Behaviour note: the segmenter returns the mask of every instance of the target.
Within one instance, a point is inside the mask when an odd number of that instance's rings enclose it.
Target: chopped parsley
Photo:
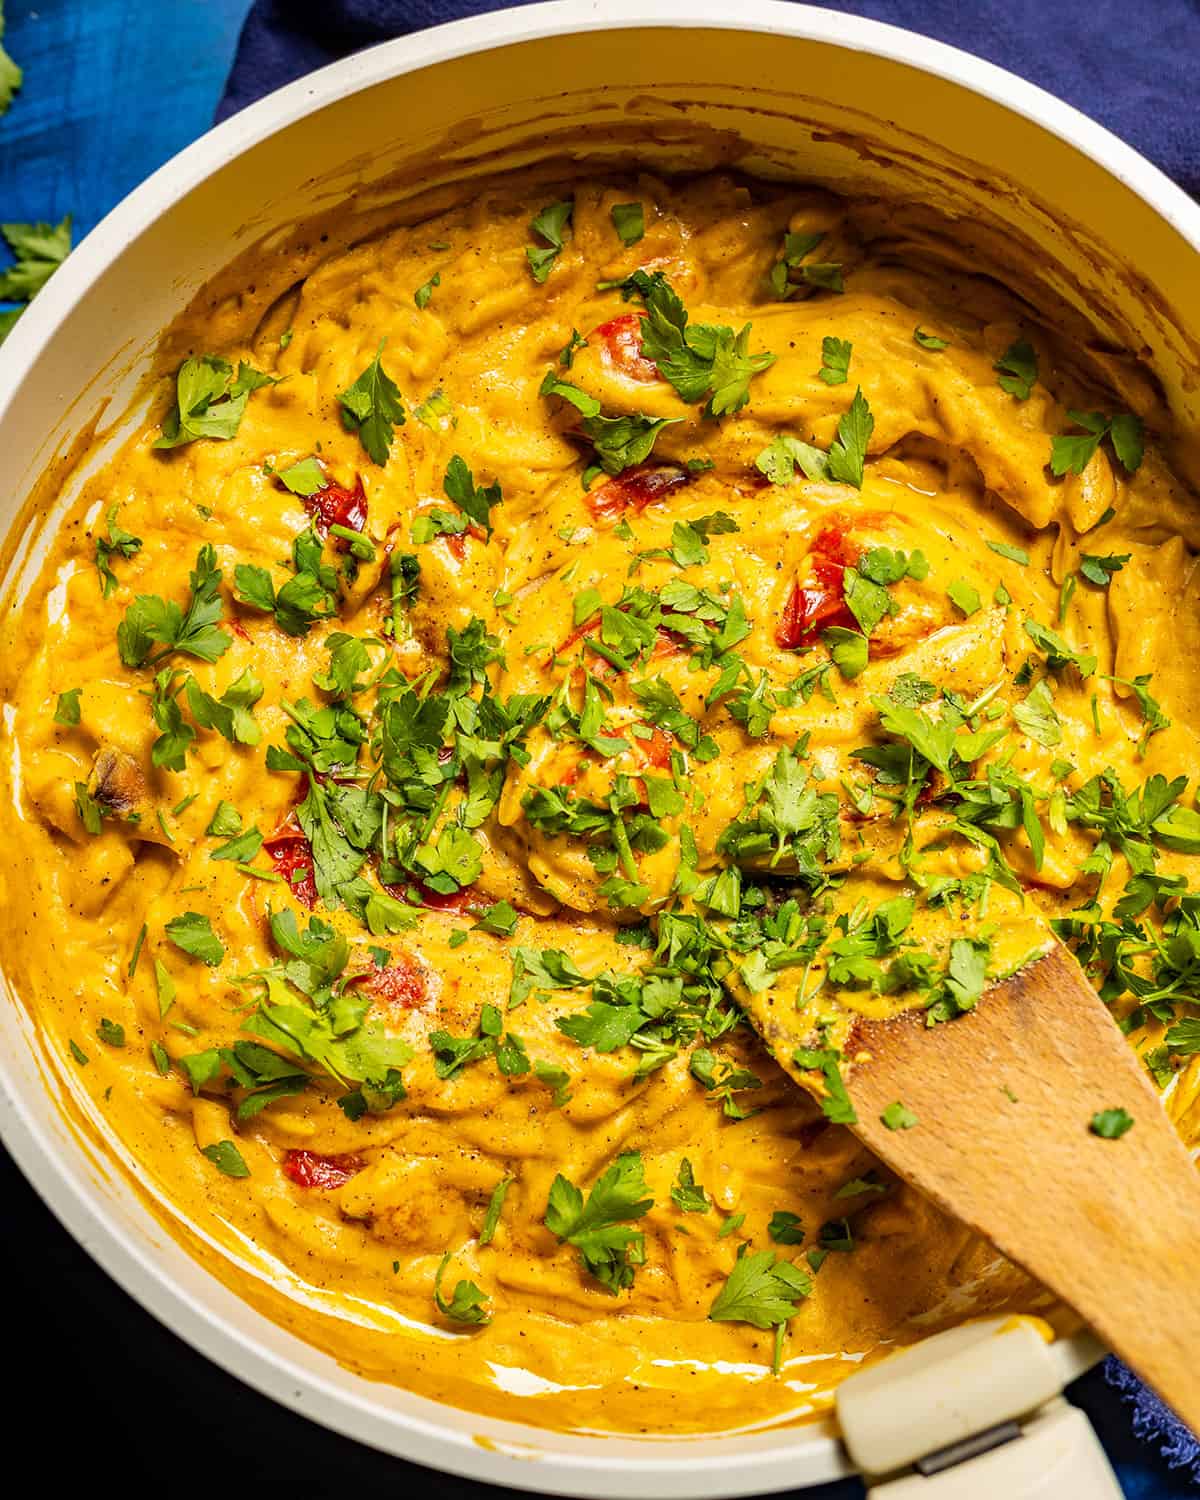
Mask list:
[[[449,1301],[442,1294],[442,1279],[452,1254],[447,1251],[442,1258],[435,1276],[434,1289],[434,1302],[439,1313],[449,1321],[472,1326],[484,1326],[491,1317],[486,1308],[487,1296],[474,1282],[464,1279],[458,1281]]]
[[[78,726],[81,720],[80,699],[82,688],[67,689],[58,696],[56,707],[53,717],[54,722],[66,727]]]
[[[769,280],[771,291],[779,300],[788,300],[803,291],[822,290],[840,293],[844,290],[842,264],[834,262],[808,259],[827,239],[824,233],[789,233],[785,233],[781,256],[770,271]]]
[[[825,336],[822,345],[822,366],[819,372],[819,378],[826,384],[832,386],[847,382],[852,350],[852,343],[830,336]]]
[[[894,1131],[912,1129],[918,1125],[919,1121],[917,1116],[900,1101],[895,1101],[884,1110],[880,1117],[881,1121],[889,1131]]]
[[[584,1268],[613,1296],[632,1285],[636,1267],[645,1263],[645,1234],[629,1227],[630,1222],[644,1216],[654,1205],[644,1180],[642,1159],[639,1152],[623,1152],[593,1185],[585,1201],[579,1188],[559,1173],[551,1186],[544,1223],[559,1240],[576,1248]]]
[[[214,966],[222,962],[224,955],[224,946],[212,929],[208,916],[189,911],[168,921],[165,925],[165,932],[170,941],[183,952],[209,966]]]
[[[1123,413],[1108,417],[1096,412],[1088,413],[1071,410],[1068,414],[1075,425],[1084,429],[1083,435],[1063,435],[1052,438],[1050,467],[1053,474],[1060,477],[1069,473],[1082,474],[1105,438],[1109,440],[1117,458],[1128,473],[1134,474],[1140,466],[1144,455],[1144,440],[1141,420],[1133,414]]]
[[[1036,351],[1027,340],[1022,339],[1013,343],[992,367],[999,372],[999,386],[1017,400],[1028,400],[1038,376],[1038,361]]]
[[[375,357],[350,386],[338,395],[345,430],[357,432],[363,447],[374,463],[382,468],[388,461],[396,427],[404,424],[405,415],[399,389],[382,366],[383,340],[379,345]]]
[[[611,217],[614,228],[623,245],[627,247],[637,243],[645,236],[645,220],[642,202],[614,204],[611,210]]]
[[[206,354],[184,360],[176,375],[176,402],[162,423],[160,436],[153,445],[157,449],[169,449],[201,439],[230,440],[237,434],[250,394],[263,387],[277,383],[277,378],[259,371],[244,361],[239,364],[236,376],[227,360],[215,355]]]
[[[566,243],[574,207],[573,200],[563,200],[548,205],[541,210],[530,223],[530,232],[546,244],[527,247],[526,256],[534,281],[540,284],[545,283],[556,260]]]
[[[175,652],[189,655],[210,663],[220,658],[231,644],[231,637],[218,626],[224,612],[217,592],[222,576],[212,544],[205,544],[198,552],[195,565],[190,574],[190,595],[184,607],[155,595],[139,595],[129,606],[117,630],[117,643],[122,662],[130,667],[153,665]],[[152,649],[157,643],[162,649],[152,654]]]
[[[685,306],[662,272],[637,270],[620,285],[627,296],[639,295],[647,312],[642,329],[641,355],[655,364],[661,377],[670,383],[682,400],[691,405],[705,400],[704,416],[719,417],[737,412],[748,402],[750,380],[776,362],[773,353],[749,353],[750,323],[736,333],[731,327],[691,323]]]
[[[250,1177],[250,1171],[236,1145],[227,1139],[202,1148],[200,1153],[216,1166],[221,1173],[232,1178],[241,1179]]]
[[[1118,1107],[1099,1111],[1093,1116],[1089,1127],[1092,1133],[1104,1139],[1117,1139],[1131,1129],[1135,1122],[1125,1109]]]
[[[103,597],[107,599],[119,585],[119,581],[112,567],[112,558],[118,557],[128,560],[141,549],[142,540],[119,525],[116,519],[119,507],[114,504],[109,509],[106,516],[107,536],[96,533],[95,550],[95,565],[100,578]]]

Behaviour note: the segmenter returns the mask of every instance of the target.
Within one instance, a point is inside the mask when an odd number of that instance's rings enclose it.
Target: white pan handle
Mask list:
[[[986,1453],[929,1476],[917,1473],[867,1489],[867,1500],[1067,1500],[1122,1500],[1122,1493],[1095,1432],[1084,1413],[1060,1398],[1046,1407],[1021,1428],[1021,1435]]]
[[[869,1500],[1100,1500],[1121,1500],[1121,1491],[1086,1415],[1064,1401],[1060,1393],[1069,1373],[1047,1325],[1033,1318],[986,1319],[937,1334],[870,1366],[846,1380],[837,1391],[837,1413],[845,1445],[854,1464],[870,1479]]]

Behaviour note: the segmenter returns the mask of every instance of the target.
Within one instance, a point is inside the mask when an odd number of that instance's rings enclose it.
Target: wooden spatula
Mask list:
[[[859,1119],[854,1131],[883,1162],[948,1212],[980,1233],[1074,1309],[1195,1430],[1200,1431],[1200,1175],[1166,1115],[1142,1067],[1073,957],[1060,946],[986,993],[973,1012],[931,1029],[919,1011],[888,1022],[860,1022],[846,1056],[871,1055],[852,1068],[846,1084]],[[1136,1123],[1118,1139],[1101,1138],[1089,1126],[1098,1111],[1124,1108]],[[919,1118],[913,1129],[888,1129],[880,1117],[897,1100]],[[785,1066],[791,1050],[779,1019],[772,1014],[763,1028]]]

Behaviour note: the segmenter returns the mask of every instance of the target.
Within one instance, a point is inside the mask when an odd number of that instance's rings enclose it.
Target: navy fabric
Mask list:
[[[1196,82],[1200,72],[1200,0],[985,0],[833,0],[825,8],[884,21],[951,43],[1007,68],[1058,95],[1109,127],[1193,193],[1200,197],[1200,111],[1196,107]],[[278,86],[358,48],[439,23],[500,8],[488,0],[255,0],[217,118],[222,118]]]
[[[964,4],[962,0],[835,0],[824,8],[885,21],[937,38],[988,59],[1048,89],[1109,127],[1193,193],[1200,197],[1200,112],[1194,105],[1200,59],[1200,0],[1006,0],[1006,4]],[[405,33],[499,8],[488,0],[254,0],[217,118],[224,118],[274,88],[350,52]],[[1124,1404],[1136,1437],[1156,1449],[1181,1483],[1200,1490],[1200,1443],[1118,1360],[1108,1359],[1102,1375],[1080,1383],[1083,1399],[1103,1432],[1121,1423]],[[1156,1498],[1185,1491],[1164,1485],[1158,1474],[1123,1475],[1127,1495]]]

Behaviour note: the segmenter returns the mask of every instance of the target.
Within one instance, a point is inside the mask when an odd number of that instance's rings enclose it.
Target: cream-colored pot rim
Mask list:
[[[0,1052],[0,1138],[56,1216],[118,1283],[188,1343],[250,1385],[302,1414],[387,1452],[472,1478],[546,1492],[596,1497],[695,1497],[753,1494],[806,1487],[852,1472],[832,1430],[816,1425],[722,1439],[639,1440],[557,1436],[504,1424],[512,1438],[486,1436],[503,1425],[419,1400],[400,1410],[386,1401],[388,1388],[353,1379],[288,1335],[263,1336],[269,1326],[204,1272],[181,1275],[179,1250],[160,1233],[133,1233],[99,1191],[82,1152],[65,1151],[51,1130],[46,1106]],[[1130,190],[1200,253],[1200,207],[1156,168],[1098,124],[1041,89],[961,51],[882,23],[776,0],[657,0],[553,0],[445,25],[375,47],[327,67],[270,95],[215,128],[152,175],[90,232],[20,321],[0,353],[0,437],[17,393],[56,331],[127,247],[194,189],[248,150],[329,104],[430,66],[524,42],[598,31],[676,28],[775,34],[863,53],[929,74],[982,96],[1070,144]],[[1102,1352],[1088,1334],[1055,1345],[1064,1381],[1092,1365]]]

